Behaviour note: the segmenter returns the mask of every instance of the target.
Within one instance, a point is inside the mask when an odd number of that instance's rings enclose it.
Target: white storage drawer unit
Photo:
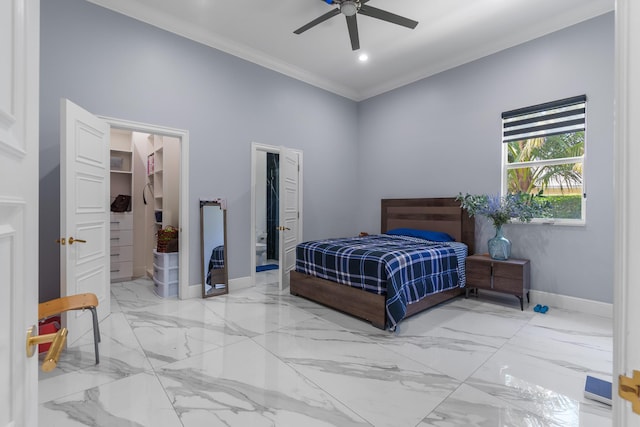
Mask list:
[[[179,267],[166,268],[162,268],[154,264],[153,269],[154,273],[154,277],[161,281],[165,283],[173,283],[173,282],[177,283],[179,279]]]
[[[161,268],[170,268],[179,266],[179,252],[164,253],[160,253],[154,250],[153,255],[154,253],[154,259],[153,264]]]
[[[179,252],[165,253],[160,253],[154,250],[154,260],[153,273],[154,287],[156,294],[162,297],[178,296],[179,270]]]
[[[154,289],[157,295],[164,298],[178,295],[178,282],[172,283],[173,284],[168,284],[158,280],[154,277],[153,282],[154,280]]]
[[[133,216],[131,212],[113,213],[112,211],[110,221],[111,233],[110,242],[110,272],[111,282],[130,280],[133,275]]]

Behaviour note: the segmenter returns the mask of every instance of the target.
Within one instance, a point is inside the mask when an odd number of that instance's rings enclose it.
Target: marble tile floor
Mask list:
[[[201,427],[208,426],[391,426],[395,427],[456,426],[611,426],[611,407],[582,397],[586,374],[611,379],[612,364],[612,320],[553,308],[546,314],[534,313],[531,306],[522,313],[516,299],[481,293],[480,298],[456,299],[403,321],[394,333],[378,330],[364,322],[279,290],[271,282],[274,272],[258,276],[258,285],[204,300],[163,299],[154,295],[152,282],[143,279],[112,285],[112,313],[102,322],[101,363],[95,366],[91,332],[78,345],[63,352],[57,370],[39,375],[39,420],[42,427],[105,426]]]

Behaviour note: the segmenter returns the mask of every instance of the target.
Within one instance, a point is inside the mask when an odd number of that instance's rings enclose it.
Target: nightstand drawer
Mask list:
[[[491,264],[482,262],[473,262],[467,261],[466,266],[466,276],[468,285],[480,286],[491,287]]]
[[[502,278],[509,280],[522,280],[523,274],[523,268],[521,264],[511,264],[499,263],[495,262],[497,263],[493,263],[493,271],[494,279]]]
[[[500,292],[510,293],[518,295],[523,295],[523,290],[522,273],[519,279],[515,280],[510,278],[500,277],[494,276],[493,281],[493,289]]]

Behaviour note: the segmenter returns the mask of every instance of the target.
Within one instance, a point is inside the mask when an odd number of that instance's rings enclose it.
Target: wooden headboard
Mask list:
[[[414,199],[381,199],[381,233],[396,228],[410,228],[445,232],[454,237],[456,241],[465,243],[468,247],[468,255],[475,254],[475,219],[469,217],[466,211],[460,207],[460,202],[452,198],[416,198]]]

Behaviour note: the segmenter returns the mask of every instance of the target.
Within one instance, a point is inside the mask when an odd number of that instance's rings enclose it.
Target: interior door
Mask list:
[[[640,28],[637,24],[640,20],[640,4],[635,0],[618,0],[616,4],[616,78],[615,115],[616,119],[615,154],[615,203],[616,207],[615,228],[615,245],[614,326],[614,426],[640,426],[640,413],[634,413],[630,403],[618,397],[618,375],[633,377],[634,371],[640,371],[640,313],[637,308],[640,304],[640,271],[637,266],[640,255],[640,229],[637,224],[640,213],[640,170],[637,166],[640,161],[640,150],[638,144],[640,137],[640,123],[638,119],[640,111],[640,83],[637,77],[640,72]],[[640,412],[640,398],[636,392],[631,394],[631,400]],[[640,385],[636,383],[636,391]]]
[[[301,240],[301,177],[301,164],[302,152],[281,147],[280,154],[280,188],[279,192],[280,198],[279,214],[280,218],[279,258],[279,286],[281,290],[289,286],[290,271],[295,268],[296,246]]]
[[[37,413],[37,377],[38,357],[27,358],[25,346],[27,329],[37,323],[38,281],[38,119],[39,73],[38,69],[39,47],[39,2],[28,0],[0,1],[0,104],[0,329],[0,426],[38,426]]]
[[[60,174],[61,180],[60,223],[61,264],[60,295],[64,296],[89,292],[96,294],[100,302],[97,310],[100,321],[110,313],[110,270],[109,253],[110,249],[109,196],[109,127],[107,123],[64,98],[61,102],[61,159]],[[62,322],[68,329],[67,344],[72,345],[80,337],[92,329],[92,318],[89,310],[66,312]]]

